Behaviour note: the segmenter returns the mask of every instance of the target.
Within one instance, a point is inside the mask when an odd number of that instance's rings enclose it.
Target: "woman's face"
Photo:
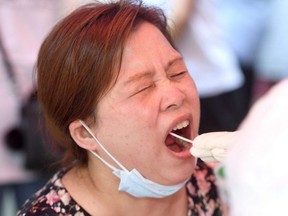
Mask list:
[[[98,104],[96,117],[97,123],[93,128],[95,135],[99,140],[113,156],[129,170],[135,168],[145,177],[160,183],[169,185],[178,183],[188,178],[193,172],[195,165],[195,160],[189,152],[190,146],[184,147],[169,134],[176,127],[185,127],[175,132],[183,134],[186,138],[193,138],[197,135],[199,120],[199,106],[198,95],[194,84],[180,55],[169,43],[159,30],[151,24],[146,22],[141,24],[130,35],[124,49],[122,63],[119,76],[116,83],[104,98]],[[98,153],[104,158],[112,164],[114,164],[100,148]]]

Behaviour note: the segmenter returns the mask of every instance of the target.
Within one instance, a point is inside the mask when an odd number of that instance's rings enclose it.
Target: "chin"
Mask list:
[[[175,178],[175,184],[181,183],[182,182],[190,178],[194,172],[196,165],[194,157],[193,159],[189,160],[189,164],[188,162],[185,164],[181,166],[182,167],[178,169],[177,172],[174,172],[173,177],[174,180]]]

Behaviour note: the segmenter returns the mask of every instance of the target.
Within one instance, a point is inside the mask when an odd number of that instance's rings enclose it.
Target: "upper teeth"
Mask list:
[[[189,121],[187,120],[184,121],[176,125],[173,129],[174,130],[181,129],[187,127],[189,125]]]

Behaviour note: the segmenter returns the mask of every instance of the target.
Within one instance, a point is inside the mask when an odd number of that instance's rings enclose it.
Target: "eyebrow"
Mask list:
[[[183,57],[180,55],[175,55],[177,56],[173,56],[175,57],[170,60],[165,68],[166,72],[169,68],[170,67],[174,64],[179,61],[183,61]]]
[[[124,85],[127,85],[136,81],[139,80],[146,78],[146,77],[149,78],[153,76],[153,73],[150,71],[145,71],[141,73],[138,73],[129,77],[124,83]],[[174,62],[180,61],[184,60],[183,59],[181,55],[178,55],[176,56],[168,62],[167,66],[165,68],[166,72],[171,66],[172,65],[176,63]]]
[[[138,80],[140,80],[147,77],[148,78],[149,76],[149,78],[153,76],[153,73],[150,71],[144,71],[146,72],[138,73],[129,77],[124,83],[124,85],[127,85],[134,82]]]

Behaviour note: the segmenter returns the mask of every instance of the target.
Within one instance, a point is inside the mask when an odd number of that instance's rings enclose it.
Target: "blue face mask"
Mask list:
[[[140,198],[163,198],[171,195],[175,193],[185,186],[188,179],[180,184],[168,186],[159,184],[143,177],[136,169],[132,169],[131,171],[127,170],[124,166],[111,155],[99,141],[88,126],[84,122],[80,120],[81,123],[84,127],[94,139],[100,146],[103,150],[121,169],[118,169],[107,162],[96,153],[92,151],[89,151],[99,159],[107,166],[112,169],[113,174],[117,176],[120,180],[120,183],[118,189],[120,191],[126,192],[135,197]]]

